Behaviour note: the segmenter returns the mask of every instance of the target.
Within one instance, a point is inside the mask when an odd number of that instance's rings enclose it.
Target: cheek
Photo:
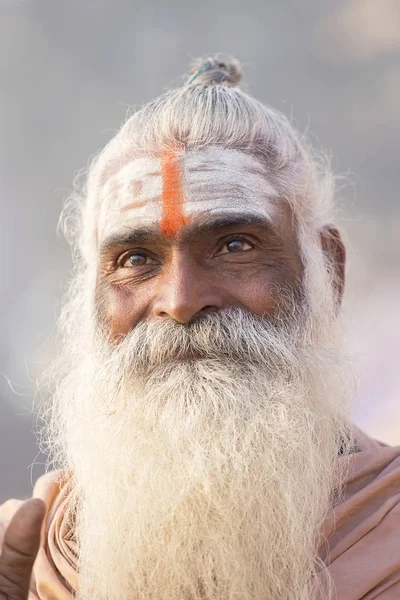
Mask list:
[[[300,288],[300,283],[296,274],[289,269],[279,273],[270,269],[264,269],[250,277],[245,277],[240,281],[236,281],[236,285],[232,289],[232,294],[235,298],[235,302],[241,305],[250,311],[260,316],[273,317],[279,314],[285,314],[292,309],[288,306],[293,299],[296,301]]]
[[[131,290],[106,285],[99,283],[97,287],[96,298],[96,305],[98,308],[98,314],[100,321],[107,329],[112,338],[117,338],[120,336],[125,336],[142,318],[145,311],[146,303],[135,295]]]
[[[277,286],[273,279],[265,275],[264,276],[245,281],[245,285],[237,285],[236,290],[236,296],[242,306],[260,316],[271,316],[275,313],[277,301]]]

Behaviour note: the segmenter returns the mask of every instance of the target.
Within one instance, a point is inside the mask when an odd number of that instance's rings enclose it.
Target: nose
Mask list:
[[[156,301],[153,305],[153,315],[159,317],[169,317],[180,323],[188,323],[198,316],[217,311],[223,307],[223,299],[222,294],[218,289],[208,271],[204,269],[188,257],[178,255],[174,257],[161,277]]]

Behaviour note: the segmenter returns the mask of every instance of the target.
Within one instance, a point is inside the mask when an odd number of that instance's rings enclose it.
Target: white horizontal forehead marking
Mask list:
[[[190,168],[196,168],[204,165],[205,168],[212,167],[213,163],[217,163],[219,165],[225,165],[230,168],[256,170],[266,175],[267,175],[267,170],[258,159],[251,155],[242,151],[230,148],[224,148],[220,146],[209,146],[199,150],[189,151],[186,156],[187,158],[186,163],[190,165]]]
[[[131,161],[108,180],[103,189],[99,218],[99,237],[102,238],[111,231],[119,229],[132,218],[141,225],[147,225],[160,220],[162,209],[160,199],[162,192],[161,159],[152,157],[141,157]]]
[[[273,200],[279,194],[268,180],[267,171],[257,159],[240,151],[215,146],[195,151],[189,151],[182,156],[183,175],[182,180],[184,199],[183,211],[185,216],[190,217],[203,213],[246,214],[251,213],[272,220],[276,211],[276,206]],[[131,161],[107,181],[102,190],[99,219],[99,238],[103,239],[107,235],[119,231],[125,226],[138,227],[159,223],[162,217],[162,194],[161,159],[152,157],[141,157]]]
[[[226,212],[254,212],[271,220],[276,212],[276,206],[272,201],[278,195],[275,189],[268,180],[266,170],[256,158],[236,150],[217,147],[210,147],[206,149],[194,152],[189,152],[185,161],[185,177],[188,200],[185,204],[185,216],[192,216],[197,213],[213,211]]]
[[[142,200],[152,199],[151,198],[162,193],[161,168],[161,162],[159,158],[143,157],[134,160],[130,162],[113,176],[108,181],[104,186],[102,195],[104,204],[111,203],[113,208],[122,208],[125,204],[130,203],[136,200],[139,204]]]
[[[128,163],[117,172],[114,177],[115,177],[121,182],[137,181],[145,177],[150,173],[155,172],[160,172],[161,166],[161,162],[160,158],[148,156],[144,157],[140,157],[133,160]]]

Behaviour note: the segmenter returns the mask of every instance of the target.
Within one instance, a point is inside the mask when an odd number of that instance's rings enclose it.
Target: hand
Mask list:
[[[32,499],[23,503],[9,523],[4,536],[2,553],[0,557],[0,600],[27,600],[28,596],[32,569],[39,547],[41,526],[45,513],[45,505],[43,501],[38,499]]]

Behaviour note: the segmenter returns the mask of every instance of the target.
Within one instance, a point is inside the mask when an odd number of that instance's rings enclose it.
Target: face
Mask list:
[[[311,588],[319,582],[318,541],[320,526],[331,507],[332,490],[341,489],[341,475],[337,467],[338,441],[348,439],[347,403],[348,391],[347,363],[326,320],[308,320],[309,307],[298,303],[303,270],[289,212],[256,159],[235,151],[211,148],[178,156],[168,153],[158,158],[140,158],[127,164],[104,185],[98,218],[99,266],[97,273],[97,306],[114,339],[101,335],[90,335],[93,323],[75,308],[84,306],[89,287],[77,288],[62,328],[69,333],[63,361],[53,370],[56,387],[52,402],[49,438],[65,472],[73,474],[73,494],[67,505],[79,544],[79,599],[116,600],[122,598],[217,600],[224,598],[274,598],[308,600],[314,597]],[[320,237],[324,255],[332,257],[332,264],[343,264],[339,238],[329,231]],[[320,342],[313,342],[317,325],[329,341],[327,353]],[[315,289],[331,284],[328,271]],[[290,319],[274,319],[280,315],[291,306]]]
[[[165,317],[181,323],[188,323],[205,314],[228,308],[244,308],[260,316],[272,317],[281,309],[285,290],[298,291],[302,273],[302,265],[298,252],[289,208],[279,199],[276,191],[268,181],[266,172],[258,160],[238,151],[212,147],[205,150],[188,152],[179,156],[169,152],[158,158],[139,158],[127,164],[108,181],[104,188],[99,219],[99,265],[97,285],[97,304],[101,318],[115,339],[123,337],[140,322]]]

